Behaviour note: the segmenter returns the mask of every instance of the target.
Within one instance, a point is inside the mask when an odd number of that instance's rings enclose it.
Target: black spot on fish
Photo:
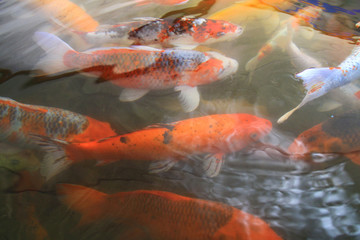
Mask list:
[[[120,142],[124,143],[125,144],[129,142],[129,141],[128,137],[120,137]]]
[[[170,132],[171,131],[165,131],[165,133],[163,135],[164,138],[163,143],[165,144],[169,144],[172,138],[172,136]]]
[[[322,125],[322,130],[332,137],[340,138],[344,144],[346,144],[351,147],[355,147],[360,146],[360,113],[348,113],[343,115],[335,117],[326,121]]]

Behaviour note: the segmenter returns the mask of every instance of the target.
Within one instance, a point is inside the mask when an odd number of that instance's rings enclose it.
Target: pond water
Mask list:
[[[116,135],[137,131],[153,124],[168,123],[215,114],[248,113],[270,120],[273,126],[271,132],[260,141],[276,147],[276,149],[248,148],[227,154],[219,175],[212,178],[205,176],[196,159],[181,161],[168,171],[156,174],[148,173],[148,163],[128,160],[97,166],[90,160],[76,163],[47,181],[41,174],[41,162],[45,161],[43,152],[11,143],[5,138],[6,146],[0,146],[0,239],[154,239],[151,234],[127,235],[127,228],[135,224],[125,221],[121,224],[103,221],[77,226],[81,215],[63,204],[55,190],[58,183],[68,183],[86,186],[109,194],[119,192],[139,190],[160,190],[194,198],[221,202],[261,218],[282,238],[290,240],[311,239],[360,239],[360,215],[359,166],[341,154],[314,154],[312,161],[296,160],[280,154],[277,149],[286,150],[299,134],[315,125],[350,111],[357,119],[360,103],[354,93],[360,87],[355,80],[349,88],[339,88],[307,104],[298,110],[282,124],[277,124],[277,119],[300,103],[305,94],[305,88],[295,74],[312,67],[336,67],[349,56],[355,46],[353,36],[360,35],[355,25],[360,19],[360,3],[356,0],[339,1],[335,0],[321,1],[290,0],[276,1],[265,0],[261,1],[205,1],[190,0],[183,5],[137,4],[133,2],[102,0],[72,1],[81,7],[100,24],[116,24],[144,17],[159,18],[163,16],[172,17],[191,16],[226,20],[243,27],[243,32],[238,38],[196,47],[200,51],[216,51],[237,61],[239,66],[236,73],[216,82],[198,87],[201,99],[198,107],[192,112],[183,111],[176,92],[171,89],[151,91],[140,99],[130,102],[122,102],[118,99],[122,88],[108,82],[96,83],[96,78],[78,73],[38,82],[31,71],[45,52],[33,41],[34,32],[41,31],[54,33],[76,50],[85,51],[88,47],[54,16],[43,11],[40,7],[47,2],[11,0],[0,2],[0,37],[0,66],[2,73],[0,88],[0,96],[10,98],[22,103],[66,109],[110,124]],[[275,38],[276,34],[287,29],[289,24],[299,11],[310,6],[321,6],[320,15],[293,27],[292,41],[302,53],[296,55],[287,48],[276,47],[277,42],[259,61],[247,65],[265,44]],[[358,131],[354,128],[352,138],[359,139]],[[0,122],[1,131],[6,131],[4,123]]]

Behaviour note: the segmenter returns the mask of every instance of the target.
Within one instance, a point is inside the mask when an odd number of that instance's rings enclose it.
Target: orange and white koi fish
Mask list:
[[[57,191],[61,201],[74,211],[81,213],[82,216],[80,222],[82,225],[104,220],[111,219],[111,222],[118,224],[125,224],[131,232],[132,227],[141,226],[146,232],[146,237],[154,239],[196,239],[200,240],[211,239],[224,239],[281,240],[282,238],[275,233],[265,221],[255,216],[225,204],[216,202],[186,197],[168,192],[152,190],[140,190],[129,192],[121,192],[113,194],[108,194],[89,188],[83,186],[67,184],[58,184]]]
[[[100,24],[88,14],[80,7],[74,3],[69,0],[27,0],[27,2],[43,11],[45,15],[59,25],[68,27],[74,30],[86,32],[90,31],[94,31]]]
[[[290,146],[288,150],[290,154],[292,154],[294,159],[300,159],[311,160],[311,153],[334,154],[338,154],[343,155],[351,160],[356,164],[360,164],[360,114],[356,112],[351,112],[339,116],[335,116],[305,131],[298,136]]]
[[[297,74],[296,73],[296,77],[303,80],[303,84],[307,91],[307,92],[304,98],[298,106],[288,112],[278,119],[278,123],[282,123],[290,117],[292,113],[307,103],[326,94],[331,90],[345,85],[355,80],[360,79],[360,47],[358,44],[353,50],[350,56],[347,57],[340,65],[336,67],[320,68],[311,68]]]
[[[176,91],[180,91],[179,97],[185,111],[190,112],[194,110],[198,106],[200,98],[199,94],[197,90],[197,86],[207,84],[224,78],[236,72],[238,67],[238,62],[232,59],[215,52],[203,52],[189,50],[171,49],[165,50],[139,46],[127,48],[116,47],[110,48],[99,48],[90,50],[83,52],[78,52],[74,50],[62,40],[51,34],[42,32],[37,32],[34,36],[35,41],[46,51],[46,56],[39,61],[36,68],[50,74],[55,72],[61,72],[73,70],[99,77],[103,81],[108,81],[120,87],[125,88],[120,95],[120,101],[133,101],[139,99],[151,90],[175,88]]]
[[[185,47],[191,46],[195,47],[199,44],[206,44],[233,39],[241,35],[243,31],[242,27],[223,20],[215,20],[200,18],[192,18],[182,17],[174,20],[168,19],[158,19],[148,23],[130,32],[129,33],[129,39],[133,40],[135,44],[145,45],[158,43],[167,46],[167,45]]]
[[[208,176],[212,177],[218,175],[224,159],[223,158],[225,154],[238,151],[254,143],[270,132],[272,125],[268,120],[247,114],[219,114],[179,121],[171,124],[162,124],[148,127],[148,128],[130,133],[117,136],[84,143],[73,143],[41,137],[33,136],[34,140],[38,142],[42,146],[47,153],[45,157],[44,165],[44,169],[48,169],[46,174],[48,179],[64,169],[72,163],[90,159],[97,159],[99,163],[104,164],[124,160],[129,160],[150,161],[150,172],[155,173],[163,172],[168,170],[178,161],[185,160],[194,155],[206,155],[203,158],[203,168]]]
[[[0,140],[6,143],[27,146],[33,146],[34,144],[29,136],[33,134],[74,142],[87,142],[97,139],[116,135],[108,123],[102,122],[86,116],[65,110],[56,108],[31,105],[19,103],[9,98],[0,97]]]

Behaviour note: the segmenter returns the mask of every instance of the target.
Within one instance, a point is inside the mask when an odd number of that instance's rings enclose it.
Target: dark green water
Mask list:
[[[126,226],[104,223],[94,223],[89,226],[75,227],[81,215],[73,212],[59,202],[53,190],[57,183],[70,183],[88,186],[109,193],[141,189],[169,191],[186,196],[222,202],[262,218],[282,237],[289,240],[312,239],[360,239],[360,204],[359,177],[360,167],[344,157],[339,156],[321,159],[312,163],[275,157],[260,150],[253,149],[248,151],[229,154],[219,176],[212,178],[205,177],[194,162],[180,163],[168,172],[160,174],[148,174],[146,166],[131,161],[97,167],[91,162],[75,164],[47,183],[37,174],[36,162],[23,158],[17,159],[28,169],[32,167],[30,176],[23,177],[22,172],[5,165],[0,168],[0,240],[12,239],[114,239],[126,231]],[[246,112],[272,120],[273,130],[264,141],[286,149],[299,133],[335,115],[350,111],[359,111],[359,104],[356,99],[340,90],[322,97],[303,107],[282,125],[275,124],[277,119],[300,102],[304,95],[303,86],[292,76],[302,70],[298,61],[290,56],[286,51],[276,50],[267,56],[250,72],[245,70],[245,65],[272,36],[290,16],[284,13],[272,11],[252,18],[231,17],[230,21],[245,26],[245,32],[238,38],[228,42],[221,42],[209,46],[238,61],[239,68],[236,74],[222,81],[199,87],[202,99],[198,108],[193,113],[184,113],[179,105],[176,92],[171,91],[153,91],[139,100],[129,103],[119,102],[118,96],[121,89],[107,83],[95,84],[93,78],[79,74],[27,87],[23,85],[33,79],[27,74],[16,75],[0,85],[0,96],[12,98],[23,103],[56,107],[74,111],[109,123],[119,134],[134,131],[155,123],[165,123],[209,114]],[[48,19],[19,1],[0,2],[0,68],[14,72],[32,69],[42,53],[31,38],[35,31],[54,30]],[[331,36],[302,26],[295,34],[293,40],[303,52],[318,60],[324,66],[336,66],[348,56],[354,46],[349,40]],[[101,14],[101,6],[111,6],[114,1],[76,1],[100,22],[104,24],[113,24],[136,17],[159,17],[170,11],[196,5],[190,0],[187,5],[174,7],[143,6],[136,8],[126,8]],[[342,12],[325,12],[317,24],[324,31],[357,33],[354,26],[360,20],[360,16]],[[322,1],[347,10],[360,9],[359,1],[334,1]],[[319,111],[324,104],[335,100],[341,103],[340,107],[326,111]],[[209,15],[225,7],[227,1],[215,4],[209,11]],[[304,4],[299,1],[292,4]]]

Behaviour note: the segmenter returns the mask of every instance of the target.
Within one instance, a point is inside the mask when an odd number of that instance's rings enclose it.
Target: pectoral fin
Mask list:
[[[205,172],[206,176],[210,177],[214,177],[218,175],[220,171],[224,161],[224,155],[223,153],[220,153],[216,154],[210,154],[206,155],[203,161],[203,169]]]
[[[127,88],[123,90],[120,95],[119,98],[120,101],[125,102],[135,101],[135,100],[139,99],[148,93],[150,91],[147,89],[137,89]]]
[[[183,86],[178,86],[174,88],[176,91],[180,91],[179,98],[181,104],[185,112],[191,112],[195,110],[198,106],[200,101],[200,97],[197,87]]]

